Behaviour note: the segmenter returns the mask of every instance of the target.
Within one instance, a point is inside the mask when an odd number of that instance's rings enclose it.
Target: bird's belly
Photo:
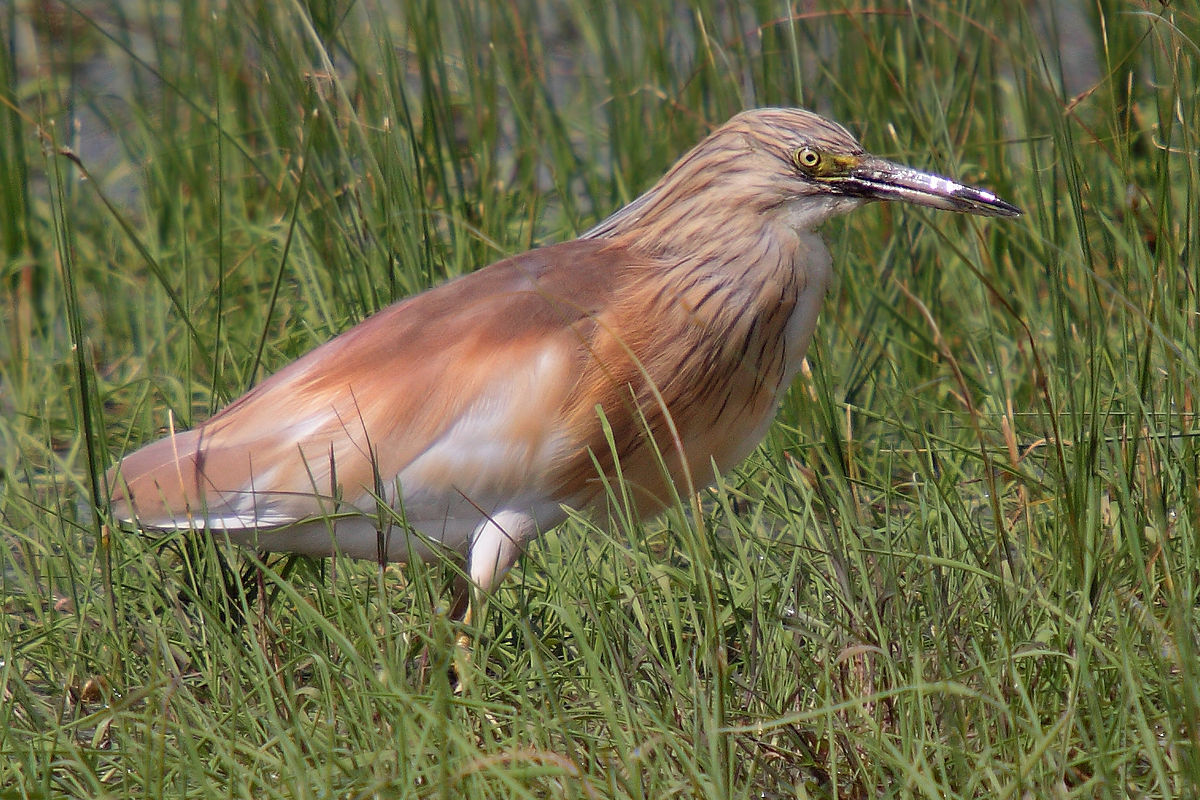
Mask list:
[[[461,506],[437,518],[383,521],[374,513],[348,514],[335,520],[315,519],[276,529],[213,531],[218,536],[226,535],[236,544],[268,552],[289,552],[315,557],[325,557],[339,554],[356,559],[435,563],[448,558],[465,562],[482,530],[499,519],[518,519],[522,521],[521,531],[512,530],[514,540],[527,541],[530,532],[545,532],[560,524],[565,517],[562,505],[552,500],[514,500],[484,513],[479,507],[465,512]]]
[[[700,426],[691,436],[687,448],[689,452],[699,456],[700,462],[693,467],[695,474],[703,476],[702,484],[707,485],[745,459],[763,439],[774,418],[781,392],[769,391],[764,389],[746,398],[732,410],[705,425]]]
[[[440,520],[434,523],[408,527],[381,525],[376,517],[363,514],[348,516],[335,521],[320,519],[303,522],[281,528],[261,530],[243,529],[213,532],[217,536],[227,534],[234,543],[266,552],[287,552],[316,557],[325,557],[337,554],[360,559],[395,561],[409,562],[415,560],[430,562],[453,556],[465,557],[471,533],[478,523],[466,524],[460,520]]]

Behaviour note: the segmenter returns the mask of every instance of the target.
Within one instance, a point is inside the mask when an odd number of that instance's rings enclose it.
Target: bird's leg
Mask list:
[[[451,623],[459,623],[469,626],[471,618],[471,598],[473,586],[466,576],[460,573],[453,579],[451,591],[451,603],[448,616]],[[462,687],[460,664],[469,663],[470,655],[471,637],[462,629],[455,638],[455,651],[447,663],[447,673],[451,684],[460,692]],[[425,685],[431,660],[431,651],[435,637],[434,632],[439,629],[444,611],[436,611],[434,619],[430,623],[428,639],[417,659],[416,666],[421,685]]]
[[[461,694],[465,688],[467,674],[465,669],[471,660],[471,652],[472,638],[468,632],[471,621],[473,608],[472,599],[474,587],[469,579],[460,575],[455,578],[452,593],[452,603],[450,613],[450,619],[462,625],[456,638],[450,666],[451,679],[457,693]]]
[[[536,529],[534,520],[530,516],[508,512],[500,512],[487,519],[477,527],[472,537],[465,571],[458,573],[452,583],[449,619],[459,625],[450,670],[451,681],[460,693],[464,688],[465,666],[471,662],[472,637],[469,632],[474,616],[474,603],[499,583],[521,553],[521,535]],[[429,644],[425,645],[418,662],[418,670],[424,683],[430,661]]]
[[[469,579],[460,576],[455,578],[452,594],[452,603],[450,611],[450,619],[461,623],[463,628],[456,638],[456,644],[461,650],[470,651],[471,637],[466,631],[471,622],[473,607],[472,603],[473,585]]]
[[[522,540],[536,528],[534,520],[527,515],[503,511],[486,519],[474,532],[467,562],[466,574],[455,577],[450,618],[461,623],[462,628],[455,641],[455,664],[464,667],[471,661],[472,638],[469,632],[476,602],[498,584],[520,555]],[[462,692],[464,671],[456,666],[455,670],[459,677],[458,690]]]

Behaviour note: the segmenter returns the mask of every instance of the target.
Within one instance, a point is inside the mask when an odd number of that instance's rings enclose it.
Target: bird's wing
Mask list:
[[[484,514],[509,499],[547,500],[536,493],[553,491],[552,466],[568,445],[554,423],[583,366],[598,311],[606,305],[615,287],[611,244],[576,240],[519,255],[401,302],[381,312],[294,362],[194,430],[174,433],[124,458],[114,477],[114,516],[159,529],[201,526],[232,531],[285,526],[352,507],[369,512],[380,498],[402,509],[410,520],[443,518],[465,504]]]

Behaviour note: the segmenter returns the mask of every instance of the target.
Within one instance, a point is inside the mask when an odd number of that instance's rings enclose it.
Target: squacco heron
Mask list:
[[[739,113],[686,154],[650,190],[576,239],[508,258],[390,306],[292,363],[193,430],[173,433],[125,457],[112,475],[112,515],[147,529],[205,529],[262,550],[400,561],[457,557],[464,569],[455,592],[454,614],[468,615],[471,584],[486,592],[496,586],[530,541],[565,520],[568,508],[603,512],[606,482],[619,476],[633,488],[640,514],[655,513],[672,495],[671,486],[704,486],[735,465],[761,441],[806,352],[831,275],[831,254],[816,231],[825,220],[873,200],[897,200],[956,212],[1013,217],[1021,211],[994,194],[871,156],[843,127],[806,110],[766,108]]]

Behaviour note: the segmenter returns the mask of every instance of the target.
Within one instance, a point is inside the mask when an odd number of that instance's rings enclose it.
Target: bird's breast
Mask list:
[[[718,322],[711,338],[713,370],[697,376],[702,383],[719,387],[710,400],[696,409],[696,418],[686,426],[694,443],[691,449],[705,461],[712,460],[721,473],[739,463],[762,441],[808,350],[829,279],[829,256],[823,245],[811,250],[801,269],[781,268],[764,276],[748,290],[730,296],[728,305],[738,313]]]
[[[589,346],[589,362],[573,405],[575,420],[593,418],[600,409],[611,433],[591,436],[591,453],[606,473],[619,475],[664,502],[673,488],[708,486],[718,474],[736,465],[762,440],[780,402],[804,357],[829,280],[829,253],[817,237],[791,237],[786,253],[769,249],[717,265],[693,264],[669,273],[648,276],[628,293],[623,304],[597,326],[597,337]]]

